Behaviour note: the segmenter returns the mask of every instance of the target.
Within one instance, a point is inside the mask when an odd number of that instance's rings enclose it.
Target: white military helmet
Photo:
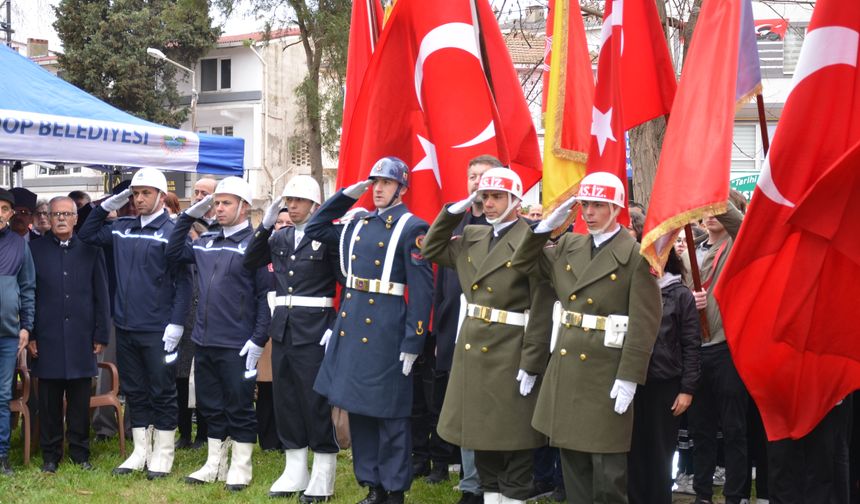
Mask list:
[[[523,185],[519,176],[514,171],[509,168],[499,167],[488,169],[482,176],[479,182],[478,191],[497,191],[506,192],[517,198],[518,200],[522,200],[523,194]]]
[[[595,172],[585,176],[581,181],[577,196],[577,200],[603,202],[613,204],[621,208],[625,208],[625,189],[623,184],[619,178],[614,174],[606,172]]]
[[[289,180],[286,184],[281,195],[282,198],[293,197],[310,200],[319,205],[321,204],[321,194],[320,187],[316,180],[312,177],[307,175],[297,175]]]
[[[146,167],[139,170],[134,174],[130,184],[130,188],[146,186],[155,188],[163,193],[167,193],[167,182],[163,173],[155,168]]]
[[[245,201],[248,205],[252,205],[252,191],[250,186],[246,181],[239,177],[234,176],[230,176],[221,180],[218,184],[213,194],[231,194],[236,196]]]

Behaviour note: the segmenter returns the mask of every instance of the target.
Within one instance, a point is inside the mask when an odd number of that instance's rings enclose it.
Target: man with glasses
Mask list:
[[[106,266],[102,248],[81,242],[73,232],[77,217],[76,203],[70,197],[58,196],[50,201],[51,230],[31,245],[38,289],[36,297],[37,308],[33,332],[29,344],[33,376],[40,378],[38,384],[40,443],[43,454],[42,472],[55,473],[63,452],[63,406],[66,401],[65,417],[68,428],[69,454],[73,462],[88,470],[93,468],[89,462],[89,407],[92,377],[97,374],[96,357],[108,342],[110,313]]]
[[[16,233],[10,231],[9,223],[14,213],[15,197],[10,191],[0,188],[0,300],[0,379],[0,473],[8,475],[12,472],[8,458],[9,442],[11,433],[9,405],[17,355],[27,345],[33,322],[35,298],[35,275],[32,257],[29,248],[22,237]]]

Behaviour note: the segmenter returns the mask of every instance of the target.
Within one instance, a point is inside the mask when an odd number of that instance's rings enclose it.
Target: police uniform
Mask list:
[[[324,333],[330,328],[335,317],[333,305],[339,270],[339,258],[334,248],[303,235],[297,246],[295,240],[296,229],[290,225],[275,232],[261,225],[256,231],[245,256],[245,267],[258,268],[271,262],[275,276],[275,306],[269,333],[272,340],[272,362],[275,414],[278,434],[282,445],[288,450],[309,448],[316,453],[337,453],[339,449],[336,440],[331,418],[331,410],[326,399],[312,389],[325,353],[324,347],[319,345]]]
[[[345,225],[335,225],[331,222],[345,213],[357,201],[340,191],[322,205],[307,225],[305,235],[340,251],[342,273],[346,273],[346,287],[343,291],[330,342],[314,386],[315,390],[327,397],[330,403],[349,412],[355,474],[360,484],[393,492],[408,490],[412,480],[410,424],[412,401],[412,377],[403,375],[400,353],[420,354],[424,346],[432,299],[432,269],[421,254],[420,245],[428,226],[423,220],[410,214],[405,205],[401,204],[357,218]],[[409,298],[407,303],[404,295],[407,285]],[[382,446],[387,456],[381,457]]]
[[[429,231],[423,250],[426,257],[440,265],[456,269],[468,308],[456,343],[451,374],[438,426],[439,433],[446,441],[476,451],[476,461],[484,492],[500,492],[507,498],[523,500],[529,497],[532,471],[532,449],[545,445],[547,438],[530,425],[540,385],[539,381],[529,395],[522,396],[516,379],[520,368],[533,376],[542,374],[547,364],[553,296],[547,282],[531,278],[512,268],[511,260],[515,246],[529,229],[526,221],[518,218],[495,239],[492,226],[466,226],[461,239],[449,239],[463,217],[443,209]]]
[[[569,501],[573,503],[610,502],[626,502],[626,453],[630,448],[633,422],[633,406],[620,416],[614,410],[615,401],[609,397],[616,379],[644,385],[651,352],[661,320],[661,296],[659,288],[634,239],[622,228],[606,242],[595,248],[592,236],[566,233],[555,243],[547,243],[550,233],[527,232],[514,255],[513,266],[527,273],[550,279],[562,308],[557,336],[537,402],[532,425],[550,438],[550,444],[561,449],[564,478]],[[628,329],[621,348],[611,348],[604,345],[606,315],[629,315]]]

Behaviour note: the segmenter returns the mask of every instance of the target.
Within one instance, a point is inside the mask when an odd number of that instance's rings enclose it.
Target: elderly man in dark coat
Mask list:
[[[36,313],[33,332],[29,344],[34,375],[38,378],[40,441],[44,460],[42,471],[54,473],[63,452],[63,398],[67,404],[66,414],[70,457],[74,462],[89,470],[89,406],[92,379],[97,373],[96,356],[108,342],[109,302],[106,265],[103,253],[99,247],[83,243],[72,232],[78,216],[75,201],[67,197],[56,197],[49,202],[51,229],[42,240],[34,240],[30,245],[36,272]]]

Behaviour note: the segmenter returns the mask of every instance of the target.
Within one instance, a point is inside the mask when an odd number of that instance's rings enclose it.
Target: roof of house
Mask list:
[[[506,44],[510,53],[514,65],[528,65],[532,66],[538,64],[543,61],[545,53],[545,37],[543,33],[535,34],[519,31],[514,31],[504,35]]]
[[[222,47],[229,47],[239,45],[245,43],[246,41],[259,42],[265,39],[274,40],[290,36],[299,36],[299,28],[291,27],[277,30],[272,30],[266,38],[266,32],[255,32],[242,34],[226,35],[221,36],[217,41],[217,46]]]

